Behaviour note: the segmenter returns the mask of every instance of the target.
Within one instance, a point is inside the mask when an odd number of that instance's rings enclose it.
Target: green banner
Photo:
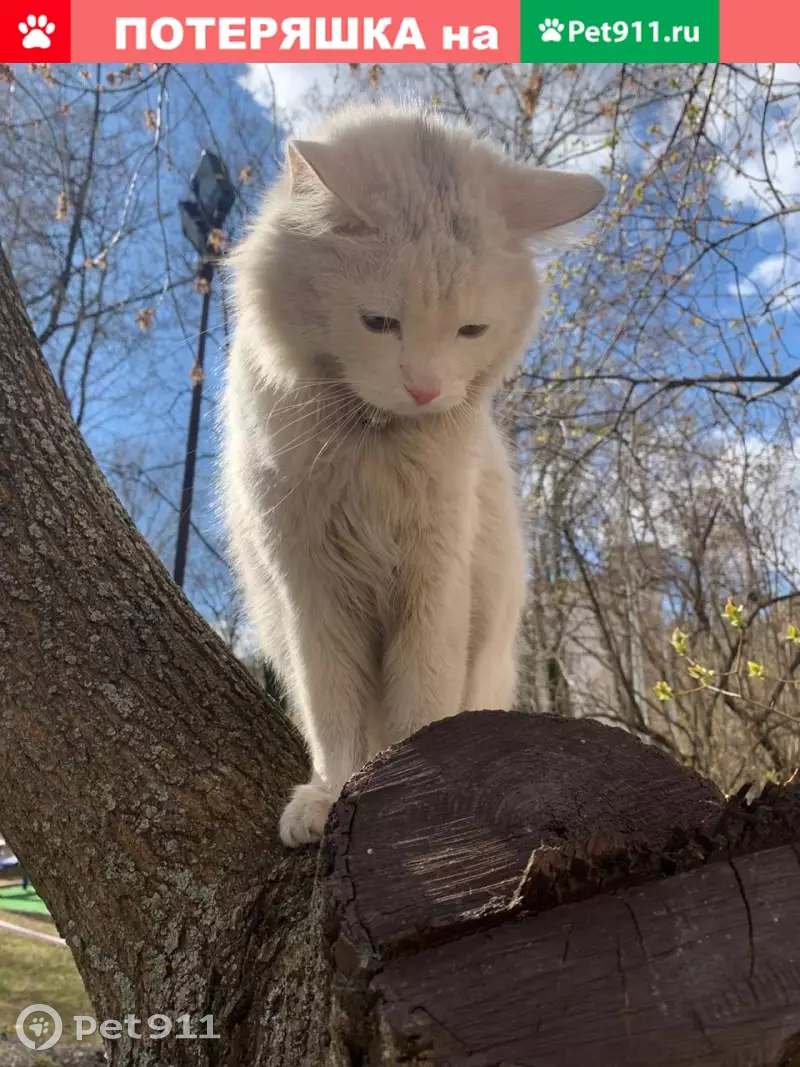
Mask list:
[[[559,0],[521,0],[521,59],[525,62],[568,62],[665,63],[716,62],[719,58],[719,5],[717,0],[651,0],[647,3],[636,0]]]

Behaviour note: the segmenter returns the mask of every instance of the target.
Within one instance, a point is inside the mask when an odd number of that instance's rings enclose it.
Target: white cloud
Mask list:
[[[756,295],[757,291],[756,287],[750,279],[745,278],[736,283],[730,283],[727,288],[727,291],[730,296],[736,297],[740,296],[745,297],[750,297]]]
[[[371,86],[362,68],[354,78],[348,64],[250,64],[241,83],[261,105],[274,112],[283,128],[296,130],[351,99],[432,100],[438,96],[444,108],[455,109],[451,75],[444,64],[386,64],[382,69],[379,88]],[[554,79],[546,84],[541,104],[534,114],[529,143],[547,149],[545,165],[599,174],[611,159],[610,134],[613,124],[611,110],[586,101],[602,100],[616,92],[615,74],[602,68],[585,67],[580,73],[580,86],[571,78]],[[458,95],[478,128],[492,131],[501,138],[519,126],[519,96],[510,92],[499,94],[503,82],[488,87],[468,74],[459,78]],[[508,79],[519,78],[522,89],[531,77],[529,69],[510,65],[504,71]],[[630,147],[624,144],[617,149],[619,155]]]
[[[777,63],[773,65],[774,67],[774,73],[773,86],[796,85],[800,80],[800,63]],[[759,74],[764,75],[766,72],[762,64],[759,68]]]
[[[717,80],[709,109],[708,126],[712,142],[719,148],[724,161],[716,172],[720,195],[747,207],[768,213],[781,209],[782,205],[796,203],[800,193],[800,145],[797,125],[800,114],[800,64],[783,63],[748,67],[728,72]],[[766,86],[771,84],[769,103],[765,113]]]
[[[800,102],[800,63],[753,66],[718,79],[709,111],[711,138],[734,163],[721,165],[717,174],[720,195],[766,212],[778,206],[768,178],[786,203],[800,198],[799,143],[792,115]],[[383,96],[398,100],[413,94],[429,101],[435,94],[450,98],[449,72],[443,64],[384,64],[379,91],[369,86],[363,71],[354,79],[347,64],[250,64],[241,82],[260,104],[277,112],[278,121],[286,128],[295,128],[352,98],[373,99]],[[547,164],[597,172],[609,159],[608,135],[612,124],[607,114],[584,115],[581,102],[604,99],[604,85],[615,83],[615,72],[589,66],[580,72],[580,86],[567,76],[546,82],[545,96],[534,117],[532,143],[544,146],[550,139],[552,122],[559,126],[556,150],[548,157]],[[490,111],[510,128],[518,121],[516,96],[508,95],[489,94],[486,87],[467,77],[459,78],[459,93],[478,121],[490,121]],[[764,132],[764,160],[761,149],[761,131],[763,90],[758,81],[771,77],[775,103],[770,110]],[[578,130],[571,132],[562,112],[565,107],[582,115]],[[528,80],[529,70],[509,64],[507,75]],[[624,138],[617,151],[627,152],[631,147]],[[664,117],[668,124],[670,104],[665,105]],[[800,218],[792,220],[800,230]]]
[[[328,64],[249,64],[247,71],[242,80],[243,85],[253,96],[258,103],[271,111],[275,109],[281,119],[297,114],[301,110],[304,102],[317,85],[324,85],[331,81],[332,66]]]
[[[426,69],[423,65],[399,65],[384,68],[379,92],[370,87],[364,76],[354,77],[348,64],[250,64],[242,81],[243,87],[252,93],[258,103],[276,113],[278,120],[284,128],[293,129],[312,123],[332,109],[352,99],[386,97],[397,99],[407,97]]]
[[[781,139],[773,129],[769,135],[769,140],[764,160],[759,153],[742,163],[739,171],[729,165],[724,168],[720,184],[720,193],[733,201],[741,201],[747,206],[776,210],[779,206],[775,194],[775,190],[785,202],[796,202],[800,195],[800,165],[798,145],[791,136]]]
[[[728,286],[728,295],[747,297],[760,296],[775,311],[793,306],[794,302],[800,302],[800,251],[793,253],[774,253],[763,258],[750,272],[748,278],[741,280],[737,286],[734,282]]]
[[[751,280],[760,285],[772,285],[786,274],[788,265],[787,258],[784,254],[774,254],[763,259],[750,274]]]

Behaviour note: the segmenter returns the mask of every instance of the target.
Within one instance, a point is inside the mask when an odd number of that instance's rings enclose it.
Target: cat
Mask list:
[[[532,168],[516,163],[464,123],[450,123],[424,108],[384,104],[344,110],[325,121],[313,139],[289,141],[286,166],[251,230],[229,258],[236,325],[225,383],[222,483],[232,556],[263,652],[282,679],[312,758],[312,780],[297,786],[279,821],[280,839],[292,848],[320,839],[331,805],[349,777],[377,752],[442,717],[473,709],[509,709],[516,700],[518,634],[526,586],[525,550],[511,452],[492,414],[492,396],[533,335],[541,291],[529,244],[534,237],[589,213],[604,196],[603,186],[591,176]]]

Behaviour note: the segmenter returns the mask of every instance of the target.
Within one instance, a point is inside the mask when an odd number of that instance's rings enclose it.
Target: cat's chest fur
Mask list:
[[[289,541],[298,564],[336,576],[340,585],[357,602],[367,596],[391,599],[424,561],[426,546],[450,545],[452,553],[464,554],[466,565],[478,525],[478,482],[481,475],[481,439],[487,428],[479,411],[468,433],[438,422],[358,433],[339,442],[331,457],[319,456],[316,444],[310,441],[305,457],[295,456],[291,465],[268,467],[263,474],[262,525],[267,540],[280,538],[283,559]]]

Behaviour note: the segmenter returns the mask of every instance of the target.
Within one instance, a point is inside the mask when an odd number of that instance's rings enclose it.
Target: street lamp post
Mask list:
[[[235,201],[235,191],[224,165],[217,155],[204,151],[191,183],[192,198],[179,204],[183,232],[200,256],[197,273],[203,295],[200,330],[196,360],[192,372],[193,385],[186,451],[173,576],[176,583],[183,588],[190,530],[204,374],[204,362],[214,265],[209,253],[212,233],[221,228]]]

